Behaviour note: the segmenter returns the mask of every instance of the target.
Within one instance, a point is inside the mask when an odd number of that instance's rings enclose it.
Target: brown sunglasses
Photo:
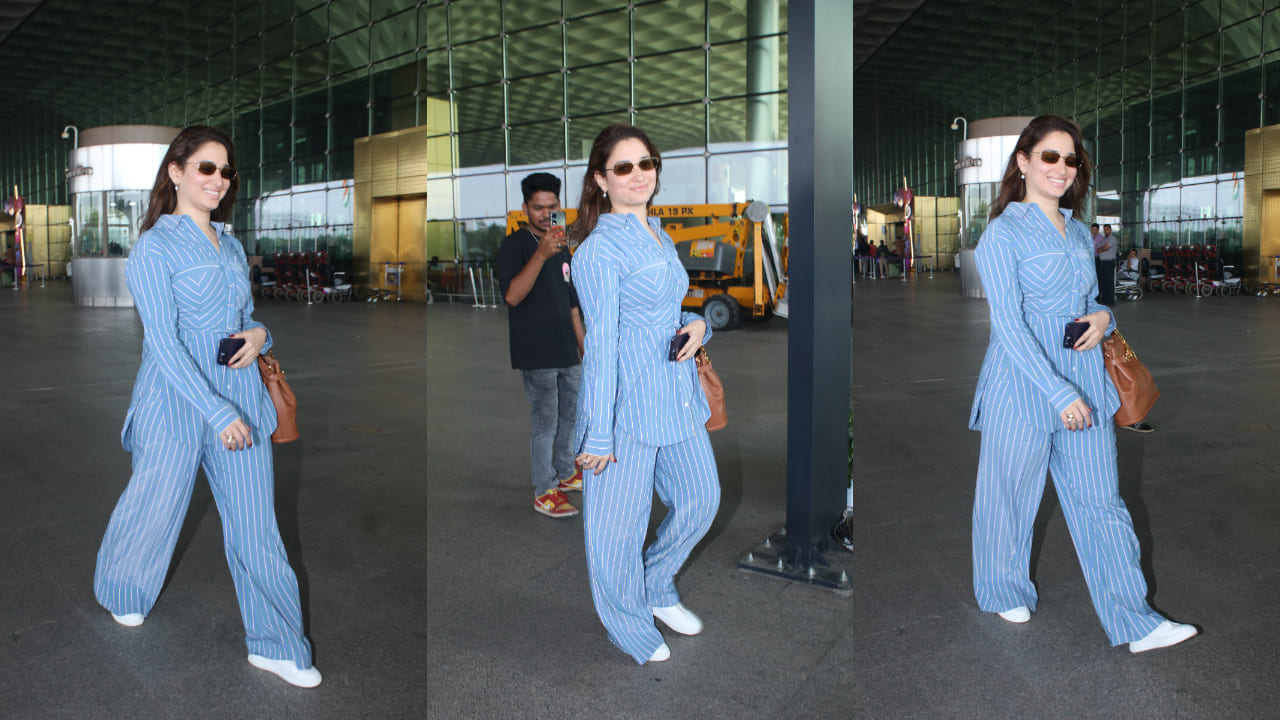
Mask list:
[[[238,174],[236,170],[228,165],[225,165],[220,168],[214,163],[210,161],[199,161],[197,162],[187,162],[188,165],[195,164],[199,173],[203,175],[210,176],[217,172],[221,173],[221,177],[227,180],[234,180]]]
[[[650,171],[660,169],[661,165],[661,158],[644,158],[637,163],[633,163],[629,161],[623,161],[616,164],[611,168],[606,168],[606,172],[611,170],[616,175],[620,177],[628,175],[638,166],[641,171]]]
[[[1075,168],[1080,165],[1080,160],[1074,153],[1064,156],[1056,150],[1045,150],[1043,151],[1033,151],[1028,154],[1039,154],[1042,161],[1046,164],[1051,165],[1056,165],[1060,158],[1064,160],[1067,167]]]

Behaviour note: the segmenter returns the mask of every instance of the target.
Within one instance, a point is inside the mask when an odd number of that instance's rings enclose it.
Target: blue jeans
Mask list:
[[[559,481],[574,475],[574,453],[570,446],[575,425],[579,387],[581,379],[581,365],[571,367],[521,371],[525,393],[531,405],[531,431],[530,444],[532,479],[536,495],[541,495],[557,487]]]

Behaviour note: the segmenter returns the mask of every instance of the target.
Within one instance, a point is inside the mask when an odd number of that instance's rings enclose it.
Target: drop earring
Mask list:
[[[1021,173],[1020,174],[1020,178],[1021,180],[1025,180],[1025,174]]]

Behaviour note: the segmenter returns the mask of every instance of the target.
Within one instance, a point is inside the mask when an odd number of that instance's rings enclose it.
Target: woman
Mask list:
[[[671,653],[654,623],[654,616],[679,634],[695,635],[704,627],[700,619],[682,605],[673,578],[712,523],[720,498],[717,470],[705,424],[711,412],[690,359],[712,333],[697,314],[680,312],[689,281],[671,239],[646,212],[658,187],[660,156],[643,131],[627,124],[606,127],[595,139],[583,184],[574,236],[583,241],[574,257],[572,270],[587,328],[575,445],[585,478],[585,541],[593,598],[599,616],[613,643],[640,663],[666,660]],[[654,490],[669,510],[649,548],[644,547]],[[667,355],[677,333],[687,334],[673,363]]]
[[[246,629],[249,662],[299,687],[315,687],[322,677],[312,665],[310,644],[304,636],[297,580],[288,563],[275,518],[270,435],[276,426],[276,413],[256,367],[256,357],[272,345],[267,329],[251,317],[253,308],[244,249],[222,224],[230,217],[238,185],[232,141],[212,127],[196,126],[183,130],[172,142],[158,171],[142,233],[127,262],[126,279],[145,329],[142,358],[122,434],[122,446],[133,454],[133,474],[111,516],[98,556],[94,584],[96,597],[121,625],[139,626],[157,601],[190,499],[198,467],[203,467],[221,517],[224,543]],[[218,361],[220,342],[229,336],[244,341],[223,365]]]
[[[976,253],[976,262],[990,305],[991,335],[971,413],[970,428],[981,431],[981,448],[973,520],[974,588],[980,608],[1013,623],[1028,622],[1038,597],[1028,573],[1034,523],[1047,469],[1050,473],[1088,583],[1093,604],[1112,645],[1126,644],[1135,653],[1180,643],[1198,633],[1196,627],[1167,621],[1146,604],[1147,586],[1139,564],[1139,546],[1128,511],[1119,495],[1113,420],[1120,400],[1103,366],[1099,342],[1115,328],[1110,310],[1096,303],[1097,283],[1088,228],[1074,218],[1088,191],[1089,167],[1079,130],[1072,122],[1057,116],[1036,117],[1020,135]],[[1088,325],[1071,347],[1064,347],[1065,326],[1075,320]]]

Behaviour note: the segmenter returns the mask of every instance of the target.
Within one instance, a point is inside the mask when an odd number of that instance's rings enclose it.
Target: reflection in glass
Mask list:
[[[459,199],[458,217],[465,218],[490,217],[504,215],[507,211],[507,203],[505,195],[505,175],[500,174],[466,176],[458,179]]]
[[[787,190],[787,156],[785,151],[763,151],[712,156],[708,162],[707,179],[708,190],[707,198],[710,203],[745,202],[751,200],[761,200],[773,206],[786,205],[788,201]]]

